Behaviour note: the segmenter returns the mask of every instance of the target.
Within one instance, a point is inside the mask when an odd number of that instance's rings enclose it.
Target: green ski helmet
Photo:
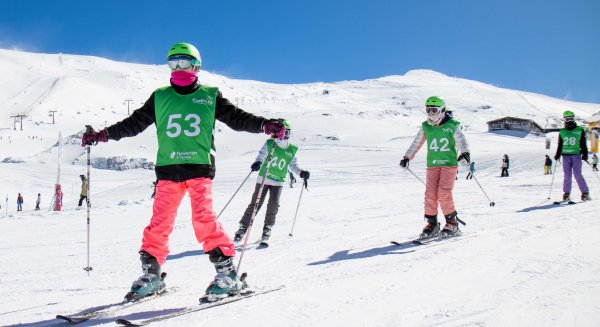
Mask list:
[[[425,103],[428,123],[431,125],[437,124],[443,116],[446,109],[446,105],[444,99],[438,96],[432,96],[427,99]]]
[[[178,42],[173,45],[168,52],[167,56],[167,60],[174,55],[188,55],[195,59],[192,63],[195,66],[201,66],[202,60],[199,52],[196,47],[191,44],[184,42]]]
[[[575,116],[574,112],[573,112],[569,110],[565,111],[564,110],[563,117],[564,118],[571,117],[575,117]]]
[[[438,96],[430,96],[426,101],[425,106],[428,107],[440,107],[441,109],[445,109],[446,106],[445,103],[444,99]]]

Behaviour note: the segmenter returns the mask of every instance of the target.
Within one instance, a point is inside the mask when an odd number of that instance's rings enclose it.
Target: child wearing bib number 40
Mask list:
[[[265,216],[262,237],[263,243],[269,240],[279,207],[279,202],[285,180],[288,173],[288,170],[306,180],[310,177],[310,172],[300,169],[296,156],[297,146],[289,143],[289,138],[291,131],[291,127],[288,121],[284,119],[285,135],[283,140],[272,138],[266,141],[259,153],[255,161],[251,166],[251,171],[259,171],[255,189],[250,203],[245,211],[240,223],[239,230],[235,233],[234,242],[240,242],[248,229],[260,187],[264,180],[264,184],[258,205],[257,212],[261,207],[265,200],[267,192],[270,194]],[[266,169],[265,159],[270,152],[274,145],[273,157],[269,162],[269,167],[268,176],[264,177]]]
[[[469,148],[459,122],[452,118],[451,114],[447,111],[445,102],[441,97],[433,96],[426,100],[427,121],[423,122],[417,135],[399,165],[407,169],[410,160],[412,160],[423,144],[427,142],[427,154],[426,187],[424,199],[424,216],[427,223],[420,237],[430,237],[440,233],[440,225],[437,217],[439,204],[445,217],[446,224],[442,231],[443,235],[454,235],[460,232],[458,226],[457,213],[454,204],[452,192],[457,172],[457,164],[468,166],[470,162]],[[462,152],[457,159],[457,149]]]
[[[268,119],[246,112],[230,103],[217,88],[200,84],[197,77],[201,64],[200,53],[192,44],[180,42],[173,45],[168,52],[166,60],[171,72],[170,85],[156,89],[142,107],[123,120],[97,132],[92,129],[83,134],[82,146],[135,136],[143,131],[152,124],[156,125],[158,148],[155,170],[157,179],[151,222],[143,231],[142,245],[139,251],[143,275],[133,283],[131,290],[126,296],[126,300],[133,301],[162,291],[165,286],[161,276],[161,267],[165,262],[169,253],[169,236],[173,230],[177,210],[185,194],[189,192],[192,224],[197,241],[203,245],[203,249],[215,267],[217,274],[206,290],[206,300],[211,301],[239,292],[243,286],[233,261],[236,247],[219,222],[213,209],[212,184],[216,169],[215,160],[214,127],[217,120],[222,122],[234,130],[255,133],[274,134],[283,139],[285,131],[282,119]]]

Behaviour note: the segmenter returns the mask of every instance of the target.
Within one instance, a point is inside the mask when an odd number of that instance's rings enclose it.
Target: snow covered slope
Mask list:
[[[249,282],[259,287],[286,285],[284,290],[157,324],[161,326],[229,326],[242,323],[257,326],[595,326],[600,316],[600,259],[595,250],[600,247],[597,200],[559,208],[547,200],[553,176],[542,174],[544,154],[554,154],[556,133],[551,135],[553,148],[546,151],[544,137],[511,133],[488,133],[484,122],[507,115],[533,119],[543,126],[557,123],[562,111],[569,109],[585,119],[600,111],[600,105],[576,103],[447,76],[432,71],[420,70],[374,80],[284,85],[235,80],[202,71],[200,81],[220,87],[223,95],[249,112],[268,117],[284,117],[291,120],[301,166],[311,172],[308,191],[304,191],[293,237],[288,237],[300,192],[299,185],[284,190],[270,249],[248,249],[241,268],[249,273]],[[91,254],[92,271],[89,276],[82,268],[86,265],[86,210],[76,210],[80,184],[78,175],[85,172],[83,149],[76,142],[86,123],[99,128],[127,117],[127,98],[132,111],[168,79],[168,67],[122,63],[94,57],[28,53],[0,49],[0,161],[8,157],[17,163],[0,163],[0,263],[0,326],[60,326],[54,315],[73,313],[120,300],[140,272],[138,251],[142,231],[151,217],[153,171],[140,169],[121,171],[92,169]],[[422,104],[429,95],[443,95],[465,128],[477,169],[476,176],[496,206],[492,208],[474,180],[467,181],[462,167],[455,189],[455,201],[461,218],[467,222],[460,239],[418,247],[395,247],[388,242],[410,240],[422,229],[423,187],[415,177],[397,166],[424,116]],[[170,240],[171,254],[163,269],[169,273],[167,285],[179,288],[178,294],[82,324],[86,326],[113,325],[116,318],[143,319],[195,303],[213,277],[214,269],[196,242],[191,228],[189,199],[184,199]],[[219,123],[217,136],[217,174],[214,187],[215,209],[218,213],[245,177],[266,136],[235,132]],[[136,137],[92,147],[92,157],[122,156],[155,160],[156,141],[153,127]],[[219,219],[232,235],[250,198],[254,182],[253,175]],[[61,168],[65,211],[58,213],[47,210],[56,178],[58,150],[56,146],[59,130],[64,139]],[[600,179],[586,165],[583,170],[593,197],[600,196]],[[506,153],[511,157],[510,178],[499,178],[501,156]],[[562,173],[559,165],[550,197],[554,200],[561,196]],[[424,179],[424,150],[410,165],[417,175]],[[258,239],[265,210],[260,211],[250,239]],[[25,196],[24,212],[15,212],[17,191]],[[33,211],[36,193],[43,194],[42,211]],[[21,130],[10,115],[26,113]],[[48,113],[56,109],[55,125]],[[573,196],[580,196],[575,184]],[[4,198],[9,197],[7,212]]]

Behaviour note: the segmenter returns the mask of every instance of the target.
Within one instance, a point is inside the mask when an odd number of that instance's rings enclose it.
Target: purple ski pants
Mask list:
[[[582,175],[582,162],[581,155],[577,154],[578,155],[562,155],[564,177],[563,188],[563,193],[570,193],[572,186],[572,175],[574,175],[579,188],[582,193],[589,193],[589,189],[587,185],[585,180]]]

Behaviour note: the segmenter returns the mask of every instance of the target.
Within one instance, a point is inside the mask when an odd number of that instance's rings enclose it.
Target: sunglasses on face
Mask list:
[[[182,69],[187,69],[193,66],[197,66],[199,62],[195,59],[189,56],[185,55],[175,55],[168,58],[167,63],[170,69],[174,70],[178,67]]]

